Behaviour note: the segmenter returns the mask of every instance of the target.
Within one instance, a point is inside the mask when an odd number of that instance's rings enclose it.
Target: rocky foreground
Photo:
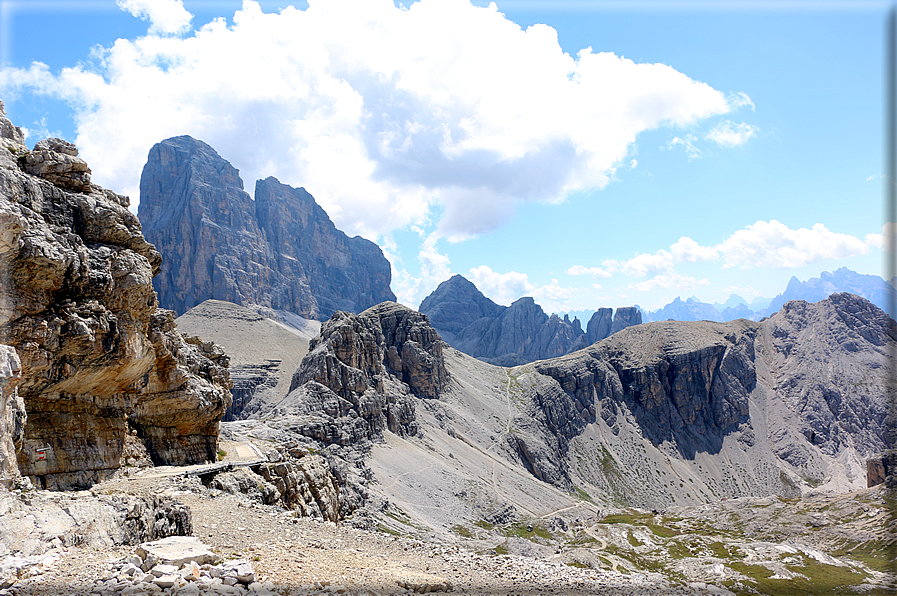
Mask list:
[[[432,534],[425,527],[398,532],[380,524],[378,530],[363,529],[370,521],[351,517],[338,524],[259,502],[258,498],[203,486],[199,475],[185,476],[189,469],[157,468],[106,482],[83,492],[17,491],[0,501],[6,534],[0,542],[21,549],[14,553],[0,552],[0,595],[53,594],[222,594],[401,594],[405,593],[502,594],[890,594],[897,586],[893,557],[897,543],[894,500],[880,487],[845,495],[817,495],[800,500],[775,497],[734,499],[713,504],[655,512],[619,508],[568,523],[559,518],[504,524],[457,525],[449,536]],[[185,555],[181,538],[157,539],[173,530],[194,536]],[[402,509],[390,503],[383,514],[402,519]],[[131,520],[131,525],[116,519],[116,509]]]

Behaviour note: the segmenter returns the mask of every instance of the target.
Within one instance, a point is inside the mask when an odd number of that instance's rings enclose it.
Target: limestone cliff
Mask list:
[[[399,435],[413,435],[418,433],[413,396],[436,399],[449,380],[443,356],[443,341],[424,315],[393,302],[385,302],[356,315],[338,311],[322,326],[320,336],[311,342],[310,351],[294,375],[290,394],[274,411],[278,414],[313,414],[318,418],[301,433],[324,442],[344,445],[380,439],[385,428]]]
[[[691,494],[798,494],[801,486],[862,486],[863,460],[888,447],[887,424],[888,404],[887,365],[897,337],[890,317],[865,299],[849,294],[836,294],[818,303],[788,302],[779,313],[759,323],[742,319],[726,323],[665,321],[630,327],[586,349],[563,357],[535,363],[526,416],[513,422],[526,431],[514,436],[522,459],[538,478],[569,487],[574,474],[619,495],[638,488],[642,501],[663,503],[670,488],[655,482],[655,475],[629,477],[628,470],[657,466],[656,473],[665,475],[671,456],[698,469],[675,472],[694,483]],[[602,450],[595,459],[583,458],[583,447],[601,436]],[[644,440],[667,460],[653,462],[638,445]]]
[[[435,327],[450,345],[463,352],[490,363],[505,366],[512,366],[543,359],[557,357],[585,347],[627,327],[641,323],[641,314],[633,307],[620,308],[611,320],[612,309],[600,309],[595,313],[584,332],[578,319],[561,318],[555,314],[547,315],[532,297],[520,298],[508,307],[500,306],[483,295],[474,284],[462,276],[456,275],[438,286],[420,305],[420,312],[427,315]]]
[[[137,218],[128,209],[129,199],[89,183],[89,170],[72,145],[60,140],[42,141],[29,153],[4,116],[0,128],[4,135],[0,172],[0,342],[14,346],[21,361],[21,379],[18,390],[27,410],[23,444],[17,459],[19,471],[48,488],[84,487],[115,472],[130,456],[144,454],[161,464],[184,464],[216,459],[218,422],[230,402],[226,356],[185,342],[176,329],[172,312],[158,309],[151,277],[160,270],[161,256],[143,236]]]
[[[0,491],[10,488],[16,484],[20,477],[16,460],[16,452],[21,449],[24,433],[24,426],[26,418],[24,403],[18,394],[17,385],[21,378],[21,364],[14,348],[10,346],[0,345]]]
[[[155,244],[165,258],[166,267],[154,281],[161,305],[181,313],[208,299],[224,300],[246,306],[288,311],[310,319],[326,320],[337,309],[356,313],[385,300],[396,300],[390,288],[390,266],[377,245],[360,237],[349,238],[335,226],[308,192],[282,184],[272,177],[256,182],[255,201],[245,192],[238,171],[205,143],[185,135],[165,140],[152,147],[141,177],[139,215],[147,239]]]

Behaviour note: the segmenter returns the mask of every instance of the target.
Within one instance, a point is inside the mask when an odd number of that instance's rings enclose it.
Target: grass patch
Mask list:
[[[867,576],[847,568],[833,566],[821,563],[803,555],[803,565],[786,565],[789,571],[806,576],[789,579],[771,579],[773,572],[765,567],[737,562],[729,563],[731,568],[749,577],[757,591],[768,596],[800,596],[857,595],[855,588],[864,582]],[[736,592],[740,594],[752,593],[746,591]],[[870,594],[875,592],[865,592]]]
[[[475,521],[473,525],[479,527],[488,531],[491,531],[494,527],[494,525],[484,520],[477,520],[479,521]]]
[[[572,495],[576,495],[579,499],[585,501],[595,504],[595,503],[589,494],[585,492],[582,488],[574,485],[573,490],[571,493]]]
[[[871,569],[882,572],[894,572],[897,568],[897,564],[892,559],[894,552],[895,546],[890,545],[885,541],[874,541],[876,542],[856,543],[850,543],[839,549],[830,553],[833,556],[839,558],[844,557],[864,564]]]
[[[534,524],[527,524],[519,523],[503,528],[503,534],[508,537],[517,537],[527,539],[536,542],[535,537],[548,541],[552,539],[552,535],[544,528]],[[532,530],[527,529],[531,526]]]
[[[708,547],[712,552],[714,557],[725,559],[730,559],[730,554],[728,550],[723,543],[719,542],[714,542],[708,545]]]
[[[223,449],[218,449],[217,453],[218,457],[218,460],[221,461],[227,456],[227,451]]]
[[[474,538],[474,536],[470,530],[466,527],[459,524],[455,524],[451,529],[451,531],[463,537],[470,539]]]
[[[509,553],[507,546],[504,544],[499,545],[495,546],[493,550],[499,555],[505,555]]]
[[[571,561],[566,563],[566,565],[571,567],[583,569],[589,569],[592,567],[589,565],[585,564],[578,561]]]
[[[378,524],[377,529],[379,532],[384,533],[395,536],[401,536],[401,534],[393,529],[389,528],[381,523],[382,524]]]
[[[627,538],[630,545],[634,547],[642,546],[642,543],[636,538],[632,532],[628,532],[630,533],[627,533]]]

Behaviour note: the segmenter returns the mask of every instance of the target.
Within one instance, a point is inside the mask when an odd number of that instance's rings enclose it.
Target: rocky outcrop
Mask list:
[[[790,495],[797,481],[815,486],[830,480],[838,458],[868,458],[888,446],[886,417],[888,412],[887,366],[897,338],[892,319],[864,298],[848,294],[835,294],[816,304],[794,301],[760,324],[742,319],[728,323],[664,321],[631,327],[584,350],[559,358],[534,363],[534,370],[552,381],[532,383],[528,418],[536,424],[523,423],[515,438],[521,458],[536,476],[566,487],[570,482],[565,458],[570,442],[597,425],[615,434],[629,432],[630,424],[656,448],[683,461],[694,461],[701,453],[714,455],[726,450],[726,458],[743,458],[739,484]],[[602,463],[605,474],[617,465],[608,453]]]
[[[206,144],[185,135],[168,139],[152,147],[142,174],[139,214],[147,239],[155,244],[166,260],[166,268],[154,281],[161,305],[181,313],[208,299],[220,299],[247,306],[288,311],[307,318],[325,320],[337,309],[356,313],[383,301],[396,299],[390,288],[390,266],[377,245],[360,237],[350,238],[338,230],[306,190],[289,187],[270,177],[257,182],[254,201],[244,190],[238,171]]]
[[[85,546],[97,548],[138,544],[144,541],[191,534],[193,530],[191,512],[183,503],[171,497],[156,495],[139,496],[119,494],[113,495],[96,495],[87,493],[43,492],[9,494],[0,498],[0,513],[4,517],[0,528],[0,559],[11,552],[23,557],[42,555],[50,549],[62,547]]]
[[[545,314],[531,297],[520,298],[508,307],[497,305],[482,294],[470,281],[457,274],[438,286],[420,305],[420,312],[428,316],[434,326],[454,348],[487,362],[503,366],[512,366],[564,355],[598,341],[623,328],[641,323],[641,314],[633,307],[620,308],[611,321],[612,309],[600,309],[595,312],[584,332],[579,319]]]
[[[0,490],[12,488],[20,477],[16,459],[16,452],[21,449],[24,436],[24,428],[26,417],[24,402],[18,394],[17,385],[21,378],[21,364],[14,348],[10,346],[0,345]]]
[[[867,470],[867,487],[872,487],[884,483],[890,488],[897,488],[897,449],[890,449],[866,460]]]
[[[129,199],[84,181],[84,171],[66,142],[52,139],[38,144],[32,153],[19,155],[16,169],[0,168],[0,294],[0,341],[14,347],[21,362],[22,377],[18,389],[29,416],[17,460],[19,471],[47,488],[85,487],[115,471],[132,455],[135,439],[155,463],[183,464],[214,460],[217,452],[218,422],[230,402],[227,361],[222,352],[187,343],[177,332],[172,312],[158,309],[151,281],[161,264],[160,254],[143,237],[138,219],[128,210]],[[56,160],[73,167],[28,167],[28,155],[48,153],[43,165]]]
[[[380,439],[385,428],[401,436],[418,434],[412,395],[427,399],[436,398],[449,382],[443,355],[443,341],[424,315],[395,303],[385,302],[356,315],[337,311],[322,327],[321,335],[310,343],[311,349],[294,376],[290,393],[274,413],[315,415],[302,426],[301,433],[327,444],[351,445]]]

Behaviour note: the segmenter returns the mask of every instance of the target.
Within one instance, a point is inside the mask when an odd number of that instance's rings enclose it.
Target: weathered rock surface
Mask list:
[[[629,307],[619,309],[611,322],[611,309],[598,309],[584,332],[578,319],[561,318],[554,314],[547,316],[531,297],[520,298],[508,307],[498,305],[486,297],[464,276],[456,275],[438,286],[420,305],[420,312],[429,316],[433,325],[450,345],[463,352],[496,365],[512,366],[543,359],[557,357],[582,348],[606,337],[616,331],[641,322],[641,316],[637,309]]]
[[[897,488],[897,449],[888,449],[881,453],[866,460],[867,468],[867,487],[872,487],[884,483],[890,488]]]
[[[356,315],[337,311],[322,327],[320,336],[311,342],[310,351],[294,375],[290,394],[273,412],[280,415],[291,414],[313,415],[301,433],[327,444],[351,445],[380,439],[385,428],[399,435],[417,435],[413,396],[436,398],[449,382],[443,355],[443,341],[424,315],[393,302],[385,302]]]
[[[21,379],[21,364],[14,348],[4,345],[0,345],[0,490],[12,488],[20,477],[16,459],[16,452],[21,448],[24,437],[24,429],[26,417],[24,402],[18,394],[17,387],[18,383]]]
[[[234,386],[231,391],[234,400],[224,416],[224,421],[249,418],[285,397],[288,392],[293,375],[308,350],[308,343],[320,330],[320,322],[286,317],[281,310],[279,316],[286,320],[282,323],[236,304],[215,300],[207,300],[176,319],[179,330],[187,334],[217,343],[224,348],[230,359],[230,376]],[[293,327],[293,322],[301,328]]]
[[[41,491],[26,493],[10,493],[0,498],[0,552],[1,557],[11,553],[21,557],[41,555],[54,548],[85,545],[96,548],[132,544],[174,536],[186,535],[192,532],[191,511],[177,499],[160,495],[140,496],[120,494],[111,495]]]
[[[161,264],[160,254],[143,238],[138,220],[128,209],[128,198],[84,182],[80,165],[67,172],[54,167],[34,176],[21,169],[0,168],[0,285],[0,341],[14,347],[21,361],[22,378],[18,390],[28,413],[23,445],[16,458],[20,472],[47,487],[84,487],[116,471],[130,456],[128,446],[136,436],[155,463],[183,464],[215,459],[219,421],[230,401],[226,356],[188,343],[177,333],[172,312],[158,309],[151,281]],[[36,145],[35,152],[46,151],[69,157],[74,150],[63,141],[52,140]]]
[[[725,453],[730,465],[738,459],[736,495],[768,490],[788,495],[796,485],[858,484],[863,473],[856,464],[886,447],[888,399],[885,375],[889,354],[896,338],[889,316],[866,300],[849,294],[835,294],[815,305],[795,300],[761,324],[743,320],[726,323],[665,321],[632,327],[582,351],[561,358],[534,363],[535,370],[555,382],[534,384],[528,416],[540,424],[515,438],[523,458],[537,476],[564,485],[574,464],[564,459],[572,443],[590,435],[597,426],[621,437],[634,433],[662,452],[687,462]],[[604,452],[601,477],[613,472],[621,480],[630,466],[646,466],[639,452],[623,447],[614,455]],[[702,480],[715,494],[731,481],[710,481],[705,470]],[[643,498],[651,491],[642,484]]]
[[[210,298],[239,304],[292,312],[306,318],[325,320],[336,310],[359,312],[384,300],[396,300],[390,288],[390,266],[377,245],[360,237],[350,238],[337,229],[307,191],[289,187],[270,177],[257,182],[254,202],[244,190],[238,171],[206,144],[185,135],[163,141],[152,148],[142,174],[139,213],[146,237],[163,253],[167,266],[154,282],[162,306],[181,313]]]

